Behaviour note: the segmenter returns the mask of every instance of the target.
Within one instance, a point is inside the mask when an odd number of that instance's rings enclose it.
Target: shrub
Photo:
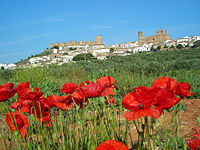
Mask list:
[[[93,59],[93,55],[90,53],[86,53],[88,54],[79,54],[73,57],[73,61],[87,60],[89,60]]]
[[[182,44],[178,44],[176,47],[176,48],[181,49],[183,48],[183,45]]]
[[[199,47],[200,45],[200,40],[198,40],[193,43],[193,47]]]

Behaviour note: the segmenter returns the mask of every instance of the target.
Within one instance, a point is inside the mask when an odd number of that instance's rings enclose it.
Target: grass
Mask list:
[[[196,94],[190,98],[200,98],[200,94],[199,90],[200,84],[200,49],[190,49],[186,50],[180,50],[147,54],[143,53],[129,55],[124,57],[116,56],[109,57],[107,60],[101,61],[97,60],[85,61],[80,61],[76,63],[64,64],[62,66],[52,65],[45,67],[39,67],[11,70],[0,70],[0,84],[8,82],[14,82],[16,85],[22,82],[30,82],[31,87],[39,87],[46,97],[53,94],[62,95],[60,91],[63,84],[69,82],[73,82],[79,84],[83,81],[89,80],[94,82],[98,78],[104,76],[109,75],[115,78],[116,84],[119,88],[119,90],[115,96],[116,105],[104,105],[104,99],[90,99],[90,105],[82,110],[75,109],[68,111],[60,111],[58,116],[54,117],[53,112],[59,110],[52,110],[51,116],[54,121],[51,127],[45,127],[32,116],[28,116],[30,125],[28,129],[27,136],[23,139],[20,138],[18,133],[12,134],[5,123],[0,128],[0,146],[3,149],[71,149],[69,150],[80,149],[89,150],[93,149],[106,140],[114,139],[122,142],[130,147],[137,149],[155,149],[158,147],[161,149],[187,149],[184,139],[181,139],[178,135],[179,118],[176,116],[170,128],[166,127],[166,122],[160,126],[151,130],[149,135],[146,135],[148,140],[144,141],[142,146],[140,140],[136,140],[132,141],[132,139],[138,139],[139,135],[133,135],[131,127],[137,124],[141,133],[143,131],[142,124],[144,124],[145,120],[139,120],[136,122],[128,122],[122,117],[125,111],[121,104],[122,99],[128,92],[133,91],[134,87],[143,86],[151,86],[153,81],[160,76],[166,76],[174,78],[179,82],[188,82],[191,86],[191,91]],[[17,100],[17,95],[9,100],[0,104],[0,114],[3,115],[8,112],[10,104]],[[4,116],[0,122],[4,122]],[[149,132],[146,127],[145,132]]]

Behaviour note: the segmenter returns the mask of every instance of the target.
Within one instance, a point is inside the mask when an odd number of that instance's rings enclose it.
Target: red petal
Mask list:
[[[104,86],[110,86],[115,84],[115,81],[113,77],[109,76],[104,76],[106,77],[102,77],[96,80],[96,83],[100,84]]]
[[[179,84],[177,81],[169,77],[161,77],[157,78],[155,81],[154,79],[153,86],[154,87],[159,87],[163,89],[167,89],[171,90],[175,92],[176,89]]]
[[[178,88],[177,86],[176,94],[180,96],[182,98],[189,96],[195,95],[193,94],[195,93],[190,93],[190,91],[191,87],[189,83],[183,82],[180,84],[179,84]]]
[[[155,108],[146,108],[148,109],[143,109],[130,111],[125,113],[125,115],[124,115],[127,120],[129,121],[140,118],[141,117],[151,116],[152,117],[156,119],[157,118],[161,116],[162,112],[162,110],[159,110]]]
[[[4,101],[14,96],[16,92],[13,88],[14,88],[14,84],[12,83],[6,83],[0,86],[0,102]]]
[[[97,150],[129,150],[127,146],[121,142],[113,140],[109,140],[105,141],[102,143],[96,148],[94,149]]]
[[[197,139],[189,139],[191,140],[186,140],[187,145],[190,147],[190,150],[198,150],[197,147],[200,146],[200,140],[199,138],[197,142]],[[197,144],[198,142],[198,146]]]
[[[122,102],[122,106],[127,109],[129,110],[138,109],[141,107],[139,106],[143,104],[139,102],[138,102],[135,97],[134,98],[133,92],[128,93],[123,99]]]
[[[75,84],[71,82],[69,83],[64,84],[61,90],[61,92],[65,92],[63,93],[69,94],[73,93],[76,89],[77,88],[77,84]]]

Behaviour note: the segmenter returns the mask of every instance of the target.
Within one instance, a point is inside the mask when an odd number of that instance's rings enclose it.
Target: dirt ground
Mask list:
[[[181,100],[181,103],[186,105],[186,110],[187,108],[186,112],[182,111],[181,110],[179,114],[180,116],[181,123],[180,130],[180,136],[183,137],[189,138],[193,132],[193,131],[192,127],[193,128],[198,125],[197,123],[197,119],[198,115],[200,118],[200,99],[184,99],[186,100]]]

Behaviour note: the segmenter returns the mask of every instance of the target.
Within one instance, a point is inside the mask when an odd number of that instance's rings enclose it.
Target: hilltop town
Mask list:
[[[51,64],[56,64],[61,65],[65,63],[74,62],[75,58],[78,56],[89,54],[93,58],[101,60],[107,59],[107,56],[124,56],[129,55],[133,53],[144,52],[157,52],[161,50],[171,50],[175,48],[179,48],[179,49],[183,48],[192,47],[195,41],[200,40],[200,36],[196,36],[188,37],[188,36],[174,40],[171,39],[169,34],[165,30],[159,29],[154,36],[143,37],[143,32],[139,31],[138,34],[138,41],[133,41],[125,43],[107,45],[102,42],[102,36],[97,36],[95,41],[88,40],[87,42],[81,41],[77,42],[76,40],[67,42],[68,43],[62,42],[63,43],[56,42],[55,44],[51,43],[49,49],[47,49],[42,53],[34,56],[28,57],[28,59],[23,60],[15,64],[10,64],[8,65],[4,64],[0,64],[1,69],[3,66],[5,69],[10,68],[10,69],[18,67],[26,67],[43,66]]]

